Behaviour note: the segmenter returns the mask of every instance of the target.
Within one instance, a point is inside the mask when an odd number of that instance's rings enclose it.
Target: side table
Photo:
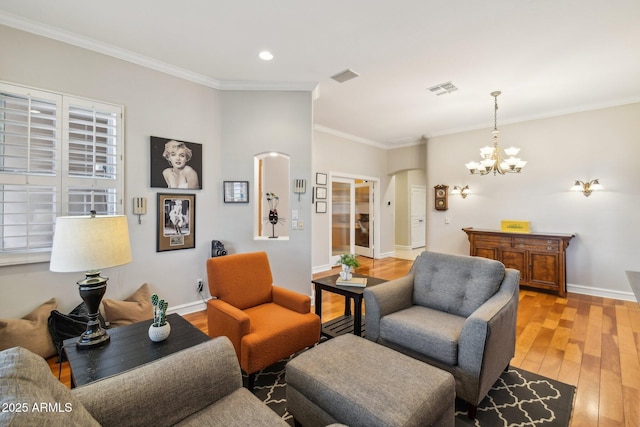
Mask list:
[[[335,281],[339,278],[339,274],[312,280],[315,291],[315,313],[322,318],[322,291],[325,291],[345,296],[345,306],[344,315],[326,322],[322,324],[321,334],[331,338],[350,332],[358,336],[362,336],[365,331],[364,324],[362,317],[363,293],[365,288],[352,286],[337,285]],[[367,288],[388,281],[383,279],[356,274],[353,276],[367,278]],[[351,299],[354,299],[354,315],[351,314]]]
[[[204,333],[179,315],[174,313],[167,316],[167,320],[171,326],[171,332],[168,338],[161,342],[152,342],[148,336],[148,330],[153,320],[144,321],[107,330],[111,338],[109,342],[99,347],[90,349],[78,349],[76,345],[77,337],[64,340],[63,345],[69,362],[71,377],[71,387],[82,386],[94,381],[121,373],[209,340],[209,336]]]

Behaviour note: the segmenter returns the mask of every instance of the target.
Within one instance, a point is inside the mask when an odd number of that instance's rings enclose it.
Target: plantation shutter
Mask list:
[[[122,107],[0,82],[0,265],[48,261],[53,239],[56,215],[84,215],[94,208],[101,215],[122,214],[123,170]]]

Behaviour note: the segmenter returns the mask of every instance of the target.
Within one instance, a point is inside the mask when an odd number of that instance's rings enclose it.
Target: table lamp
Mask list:
[[[80,336],[76,346],[80,349],[89,349],[107,343],[110,338],[106,331],[102,328],[98,319],[100,302],[106,291],[108,278],[101,277],[100,269],[122,265],[132,262],[127,220],[126,216],[96,216],[93,210],[90,216],[79,216],[57,217],[50,263],[50,271],[57,272],[85,272],[85,279],[77,282],[80,295],[86,305],[89,316],[89,320],[86,331]]]

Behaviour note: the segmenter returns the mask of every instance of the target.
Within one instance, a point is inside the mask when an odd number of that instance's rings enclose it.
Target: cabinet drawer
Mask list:
[[[526,249],[542,251],[556,252],[560,250],[560,241],[557,239],[547,239],[524,237],[513,237],[513,248],[525,250]]]
[[[511,237],[491,236],[478,236],[475,240],[476,246],[495,247],[503,247],[510,248],[512,244]]]

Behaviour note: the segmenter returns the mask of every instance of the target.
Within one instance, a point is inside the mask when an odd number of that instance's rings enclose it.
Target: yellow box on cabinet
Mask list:
[[[504,220],[501,220],[501,231],[507,232],[522,233],[531,233],[530,221],[505,220]]]

